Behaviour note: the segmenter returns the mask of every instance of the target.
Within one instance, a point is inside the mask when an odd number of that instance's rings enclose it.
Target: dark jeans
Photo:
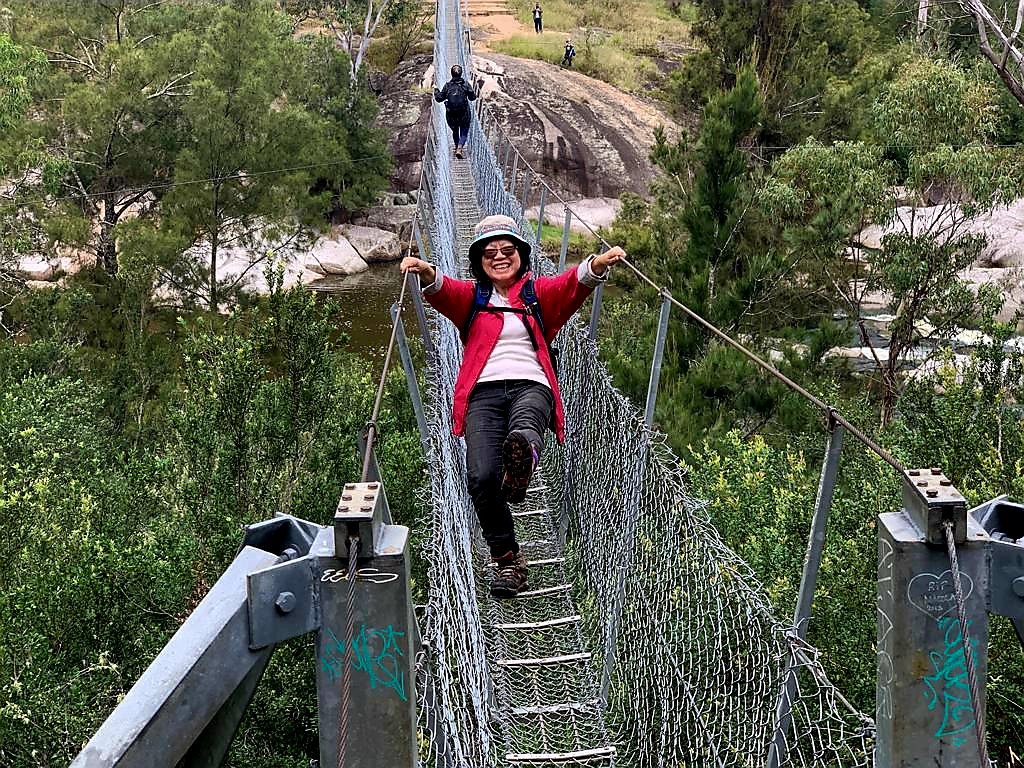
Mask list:
[[[465,146],[467,139],[471,121],[468,111],[462,114],[447,113],[446,117],[446,121],[450,129],[452,130],[453,140],[456,147]]]
[[[538,34],[542,32],[542,18],[534,18],[535,28],[535,32]]]
[[[493,557],[498,557],[518,550],[511,512],[502,490],[502,449],[504,441],[511,431],[520,431],[541,453],[544,431],[550,420],[554,402],[551,389],[543,384],[522,380],[477,384],[470,396],[465,424],[466,443],[467,485],[486,541]]]

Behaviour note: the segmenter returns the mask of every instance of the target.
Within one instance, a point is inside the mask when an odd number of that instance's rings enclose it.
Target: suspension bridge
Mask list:
[[[414,614],[408,595],[408,530],[391,524],[372,449],[380,393],[371,418],[361,483],[347,485],[331,528],[283,517],[250,528],[238,558],[72,766],[220,765],[275,642],[316,630],[322,767],[610,766],[657,767],[925,765],[905,757],[915,750],[935,766],[986,765],[983,716],[985,609],[1024,621],[1024,601],[1003,583],[1024,585],[1024,547],[988,536],[1024,524],[1024,511],[999,500],[973,515],[939,470],[907,470],[837,412],[698,317],[630,265],[659,294],[661,309],[647,408],[641,410],[615,389],[594,345],[602,296],[596,291],[590,317],[576,317],[560,331],[561,383],[566,409],[566,442],[549,447],[524,503],[513,507],[518,536],[530,566],[530,589],[509,602],[488,597],[489,560],[465,486],[464,446],[452,433],[452,398],[462,347],[455,327],[426,309],[404,282],[384,366],[400,348],[430,473],[423,501],[428,514],[429,601]],[[721,539],[699,499],[690,497],[678,461],[652,423],[665,330],[675,308],[818,406],[828,422],[828,440],[800,599],[792,617],[779,616],[753,572]],[[874,717],[856,709],[826,675],[816,650],[804,640],[844,433],[850,435],[891,465],[905,482],[904,510],[881,523],[879,578],[879,709]],[[423,156],[416,237],[419,253],[450,275],[465,275],[473,225],[484,215],[499,213],[514,217],[535,244],[534,270],[551,275],[564,266],[571,208],[557,262],[540,252],[539,234],[522,214],[532,192],[542,210],[554,193],[516,151],[485,102],[475,112],[465,160],[452,160],[442,106],[436,104]],[[438,86],[453,63],[473,72],[469,30],[457,0],[437,4],[434,67]],[[914,642],[925,648],[940,637],[957,670],[946,681],[939,713],[910,682]],[[406,300],[413,303],[426,352],[426,390],[421,398],[400,315]],[[918,613],[913,613],[915,579],[932,575]],[[935,745],[907,746],[926,730]],[[903,565],[894,553],[917,553]]]

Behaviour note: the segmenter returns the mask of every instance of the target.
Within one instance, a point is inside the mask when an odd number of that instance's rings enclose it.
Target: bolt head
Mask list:
[[[914,469],[910,469],[909,471],[908,469],[908,474],[912,477],[916,477],[920,475],[920,470]]]
[[[936,489],[927,489],[926,492],[927,497],[932,498],[934,498],[938,496],[938,490]]]
[[[1013,581],[1012,585],[1014,593],[1019,597],[1024,598],[1024,577],[1018,577]]]
[[[293,610],[297,601],[293,592],[285,591],[280,593],[275,600],[275,605],[279,612],[283,614],[287,614]]]

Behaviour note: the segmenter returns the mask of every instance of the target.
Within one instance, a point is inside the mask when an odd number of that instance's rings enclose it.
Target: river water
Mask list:
[[[339,305],[339,311],[335,316],[341,329],[349,336],[348,349],[363,358],[371,361],[383,358],[391,332],[390,307],[397,301],[401,287],[401,276],[397,262],[389,264],[374,264],[366,271],[350,276],[328,276],[308,285],[310,289],[332,298]],[[406,319],[406,334],[415,332]]]

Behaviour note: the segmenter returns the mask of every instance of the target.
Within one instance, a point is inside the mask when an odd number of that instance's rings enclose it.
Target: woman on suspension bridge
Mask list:
[[[476,226],[468,254],[473,280],[460,280],[445,275],[427,262],[411,256],[403,259],[400,270],[418,274],[424,298],[459,329],[465,349],[454,392],[454,433],[466,439],[467,486],[496,568],[490,591],[495,598],[514,598],[527,584],[527,565],[515,536],[509,503],[522,503],[543,447],[545,429],[551,424],[559,441],[564,440],[564,418],[551,344],[562,325],[579,309],[594,288],[607,278],[609,267],[626,256],[619,246],[594,256],[556,277],[532,277],[530,270],[530,246],[511,217],[496,215],[484,218]]]

